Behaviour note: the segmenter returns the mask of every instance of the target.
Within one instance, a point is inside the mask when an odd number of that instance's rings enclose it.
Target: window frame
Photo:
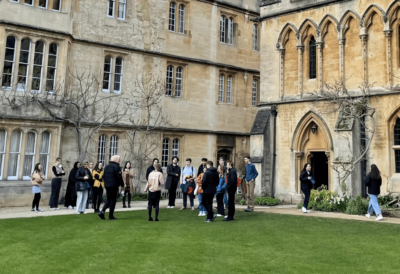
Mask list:
[[[15,62],[17,51],[16,53],[18,41],[16,37],[11,35],[10,35],[6,37],[4,61],[3,65],[2,78],[2,83],[1,85],[3,89],[12,89],[13,85],[15,69]],[[10,86],[3,86],[3,81],[5,73],[4,71],[5,65],[6,62],[11,63]],[[15,38],[14,39],[14,48],[12,49],[13,51],[13,58],[12,62],[7,60],[6,59],[6,55],[7,49],[11,50],[10,49],[12,48],[8,48],[7,47],[7,41],[9,37]],[[8,73],[7,75],[9,75]]]
[[[46,74],[46,80],[45,78],[46,83],[45,88],[46,92],[50,93],[51,94],[55,92],[57,75],[58,57],[59,49],[59,45],[56,43],[50,43],[49,45],[49,49],[47,58],[48,62],[50,58],[50,56],[55,56],[55,61],[56,59],[55,66],[56,67],[49,66],[49,61],[48,63],[47,61]],[[49,68],[55,69],[54,70],[54,79],[49,79]],[[55,45],[57,50],[56,54],[54,55],[50,53],[50,50],[52,45]],[[52,80],[53,82],[53,86],[51,90],[48,90],[48,81],[49,81]]]
[[[174,87],[175,71],[175,67],[171,64],[167,66],[166,85],[166,96],[171,97],[173,96],[174,92]]]
[[[253,107],[257,107],[258,101],[258,94],[259,94],[258,90],[259,84],[259,80],[254,78],[252,84],[252,105]]]
[[[170,142],[171,144],[170,138],[166,137],[164,137],[162,142],[162,146],[161,163],[162,167],[165,168],[168,166],[169,162]]]
[[[226,17],[223,15],[221,15],[220,20],[220,42],[222,43],[226,43]]]
[[[48,176],[48,171],[50,155],[51,145],[51,132],[50,132],[46,130],[41,133],[41,141],[39,153],[39,161],[42,165],[42,172],[44,169],[44,173],[46,180]],[[49,135],[48,146],[47,151],[49,152],[45,153],[42,153],[43,141],[43,135],[44,133],[48,133]],[[45,167],[43,163],[41,160],[44,154],[45,156],[46,154],[46,165]]]
[[[30,64],[32,45],[32,40],[29,38],[27,37],[21,40],[20,53],[19,51],[20,56],[21,57],[22,51],[27,52],[28,52],[28,54],[27,63],[22,63],[20,57],[19,59],[18,65],[17,82],[17,91],[25,91],[28,89],[29,85],[28,81],[29,79],[29,74],[31,63]],[[26,66],[26,70],[25,77],[24,75],[25,81],[24,88],[19,88],[19,79],[23,76],[21,75],[20,74],[20,67],[22,66]],[[22,44],[24,40],[28,40],[29,42],[29,49],[27,50],[23,50],[22,48]]]
[[[0,129],[0,131],[4,131],[4,145],[2,149],[0,146],[1,167],[0,165],[0,180],[3,180],[4,170],[4,163],[6,151],[8,132],[6,129]]]
[[[99,140],[97,148],[98,148],[98,153],[97,158],[98,162],[102,162],[104,166],[106,164],[105,159],[106,161],[107,145],[107,138],[106,134],[102,134],[99,136]]]
[[[18,131],[20,134],[19,151],[17,152],[11,152],[11,148],[10,146],[9,157],[10,159],[11,154],[18,154],[17,161],[16,175],[14,176],[9,176],[10,161],[9,163],[7,173],[7,180],[18,180],[20,164],[20,159],[22,151],[21,150],[22,144],[23,134],[22,130],[18,129],[14,129],[11,134],[11,137],[14,131]]]
[[[232,93],[233,87],[232,89],[233,85],[233,77],[232,75],[228,75],[227,79],[226,88],[226,103],[228,104],[232,104]]]
[[[396,143],[396,139],[396,135],[400,134],[400,113],[398,116],[396,115],[393,120],[393,130],[390,134],[392,135],[392,144],[394,169],[394,173],[396,174],[400,174],[400,142],[398,143]],[[400,140],[397,140],[398,141],[400,141]]]
[[[46,46],[45,42],[39,40],[35,42],[35,46],[34,57],[32,67],[32,71],[31,88],[31,92],[41,93],[43,82],[43,76],[44,65],[45,58]],[[42,56],[41,65],[39,65],[35,64],[36,60],[36,54],[41,54]],[[39,78],[34,76],[35,67],[40,67],[40,76]],[[43,44],[43,48],[42,52],[37,52],[38,43],[42,43]],[[34,79],[39,79],[39,82],[38,89],[34,89]]]
[[[179,159],[180,145],[180,139],[178,138],[174,138],[172,142],[172,157],[178,157]]]
[[[38,6],[36,7],[43,9],[48,9],[48,3],[49,5],[48,1],[49,2],[48,0],[44,0],[46,4],[46,6],[44,7],[40,6],[40,0],[38,2]]]
[[[313,80],[317,79],[317,58],[316,41],[314,36],[312,35],[310,38],[308,47],[309,55],[309,80]]]
[[[176,2],[172,1],[171,1],[169,5],[169,17],[168,26],[168,30],[172,32],[176,32],[176,16]]]
[[[113,58],[111,55],[107,55],[104,57],[103,74],[103,82],[102,91],[106,93],[111,93],[112,81],[113,62]],[[107,73],[108,75],[108,89],[104,89],[104,85],[105,79],[104,75]],[[110,59],[109,66],[110,70],[108,71],[106,71],[106,58],[109,57]]]
[[[116,17],[115,16],[115,0],[108,0],[107,3],[107,17],[112,18]],[[109,15],[110,7],[111,9],[110,5],[112,2],[112,15]]]
[[[31,0],[32,3],[30,4],[26,3],[26,0],[24,0],[24,5],[29,6],[33,6],[34,5],[34,1],[36,0]],[[18,1],[18,2],[15,3],[19,3],[19,1],[19,0]]]
[[[127,1],[125,0],[119,0],[118,5],[118,19],[121,20],[126,20],[127,3]],[[121,9],[120,8],[122,4],[124,8],[123,9],[123,17],[120,17],[120,13]]]
[[[24,151],[24,156],[22,176],[22,180],[30,180],[31,178],[31,174],[33,173],[35,164],[36,149],[37,143],[37,136],[38,136],[36,132],[31,130],[32,131],[27,132],[26,135],[26,143]],[[33,152],[27,153],[27,149],[28,135],[31,133],[35,134],[34,135],[34,141],[33,148]],[[30,169],[29,175],[24,175],[26,162],[27,160],[27,156],[32,156],[31,171]]]
[[[219,85],[218,102],[220,103],[224,103],[225,93],[225,75],[221,73],[219,76]]]
[[[109,161],[113,155],[118,155],[118,147],[119,139],[118,135],[115,135],[115,134],[110,137],[109,152]]]
[[[174,97],[176,97],[181,98],[182,96],[183,78],[183,68],[182,66],[178,66],[176,69],[175,78],[175,93]],[[180,77],[177,76],[180,75]]]
[[[123,74],[123,67],[124,61],[122,57],[118,57],[114,59],[116,60],[115,61],[114,76],[112,79],[114,79],[113,84],[113,93],[117,94],[121,94],[122,92]],[[117,91],[115,87],[116,82],[116,78],[117,74],[120,78],[119,79],[119,88]],[[119,73],[117,73],[117,66],[119,66],[121,67],[121,69]],[[121,60],[121,64],[119,65],[117,65],[119,59]]]
[[[58,9],[54,9],[54,1],[56,0],[53,0],[53,4],[52,2],[53,5],[51,9],[52,11],[61,12],[62,8],[62,0],[59,0],[59,9],[57,10]]]
[[[255,51],[259,51],[259,26],[258,24],[254,24],[253,27],[253,50]]]
[[[177,32],[181,34],[185,34],[185,22],[186,10],[186,6],[184,4],[180,4],[178,10],[178,30]]]

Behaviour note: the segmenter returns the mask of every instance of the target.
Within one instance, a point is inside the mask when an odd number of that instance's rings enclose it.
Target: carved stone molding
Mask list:
[[[326,151],[325,154],[329,162],[330,156],[330,152],[328,151]]]
[[[297,160],[301,160],[304,156],[304,152],[295,152],[295,156]]]

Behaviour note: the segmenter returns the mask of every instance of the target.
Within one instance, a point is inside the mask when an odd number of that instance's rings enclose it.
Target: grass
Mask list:
[[[160,222],[148,222],[146,211],[116,212],[117,221],[102,221],[94,214],[0,220],[0,273],[155,273],[357,273],[398,273],[400,268],[398,257],[400,253],[400,229],[399,225],[346,220],[261,213],[250,213],[238,212],[234,222],[223,222],[219,219],[213,223],[204,223],[204,217],[197,217],[197,212],[162,209],[160,213]]]

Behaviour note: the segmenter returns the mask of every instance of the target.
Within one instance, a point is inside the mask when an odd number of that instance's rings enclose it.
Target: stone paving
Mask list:
[[[296,205],[281,205],[272,207],[264,206],[256,206],[254,211],[260,211],[268,213],[281,214],[312,217],[333,218],[352,220],[376,222],[374,218],[369,219],[363,216],[351,215],[335,212],[325,212],[313,211],[309,214],[305,214],[300,210],[296,208]],[[16,207],[0,208],[0,219],[25,218],[49,216],[70,215],[75,214],[75,210],[72,210],[62,207],[58,210],[50,210],[48,206],[43,207],[44,212],[31,212],[31,207]],[[140,210],[146,210],[147,206],[147,201],[135,201],[131,203],[131,208],[122,208],[122,202],[117,203],[116,212],[120,212]],[[400,218],[385,218],[379,223],[387,223],[400,224]],[[176,206],[174,210],[178,210],[182,205],[182,199],[176,199]],[[163,200],[159,202],[161,208],[166,208],[168,204],[168,200]],[[236,205],[236,210],[242,210],[246,209],[246,206]],[[93,209],[87,209],[88,214],[93,214]],[[198,207],[197,201],[195,201],[195,207]],[[213,206],[217,206],[215,202]]]

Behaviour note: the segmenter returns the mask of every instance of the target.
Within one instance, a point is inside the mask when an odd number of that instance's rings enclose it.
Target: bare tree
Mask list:
[[[38,106],[47,114],[46,117],[38,117],[39,120],[49,118],[55,121],[61,121],[73,126],[77,134],[77,142],[79,157],[79,161],[83,161],[89,152],[89,146],[95,133],[103,126],[116,124],[124,118],[132,108],[131,100],[123,99],[120,94],[108,94],[102,92],[102,78],[88,69],[80,72],[69,73],[69,80],[71,84],[66,86],[64,91],[61,84],[50,91],[40,92],[34,91],[34,86],[31,91],[20,91],[16,88],[6,89],[2,89],[3,96],[1,100],[2,106],[3,118],[9,113],[17,112],[29,114],[28,108]]]

